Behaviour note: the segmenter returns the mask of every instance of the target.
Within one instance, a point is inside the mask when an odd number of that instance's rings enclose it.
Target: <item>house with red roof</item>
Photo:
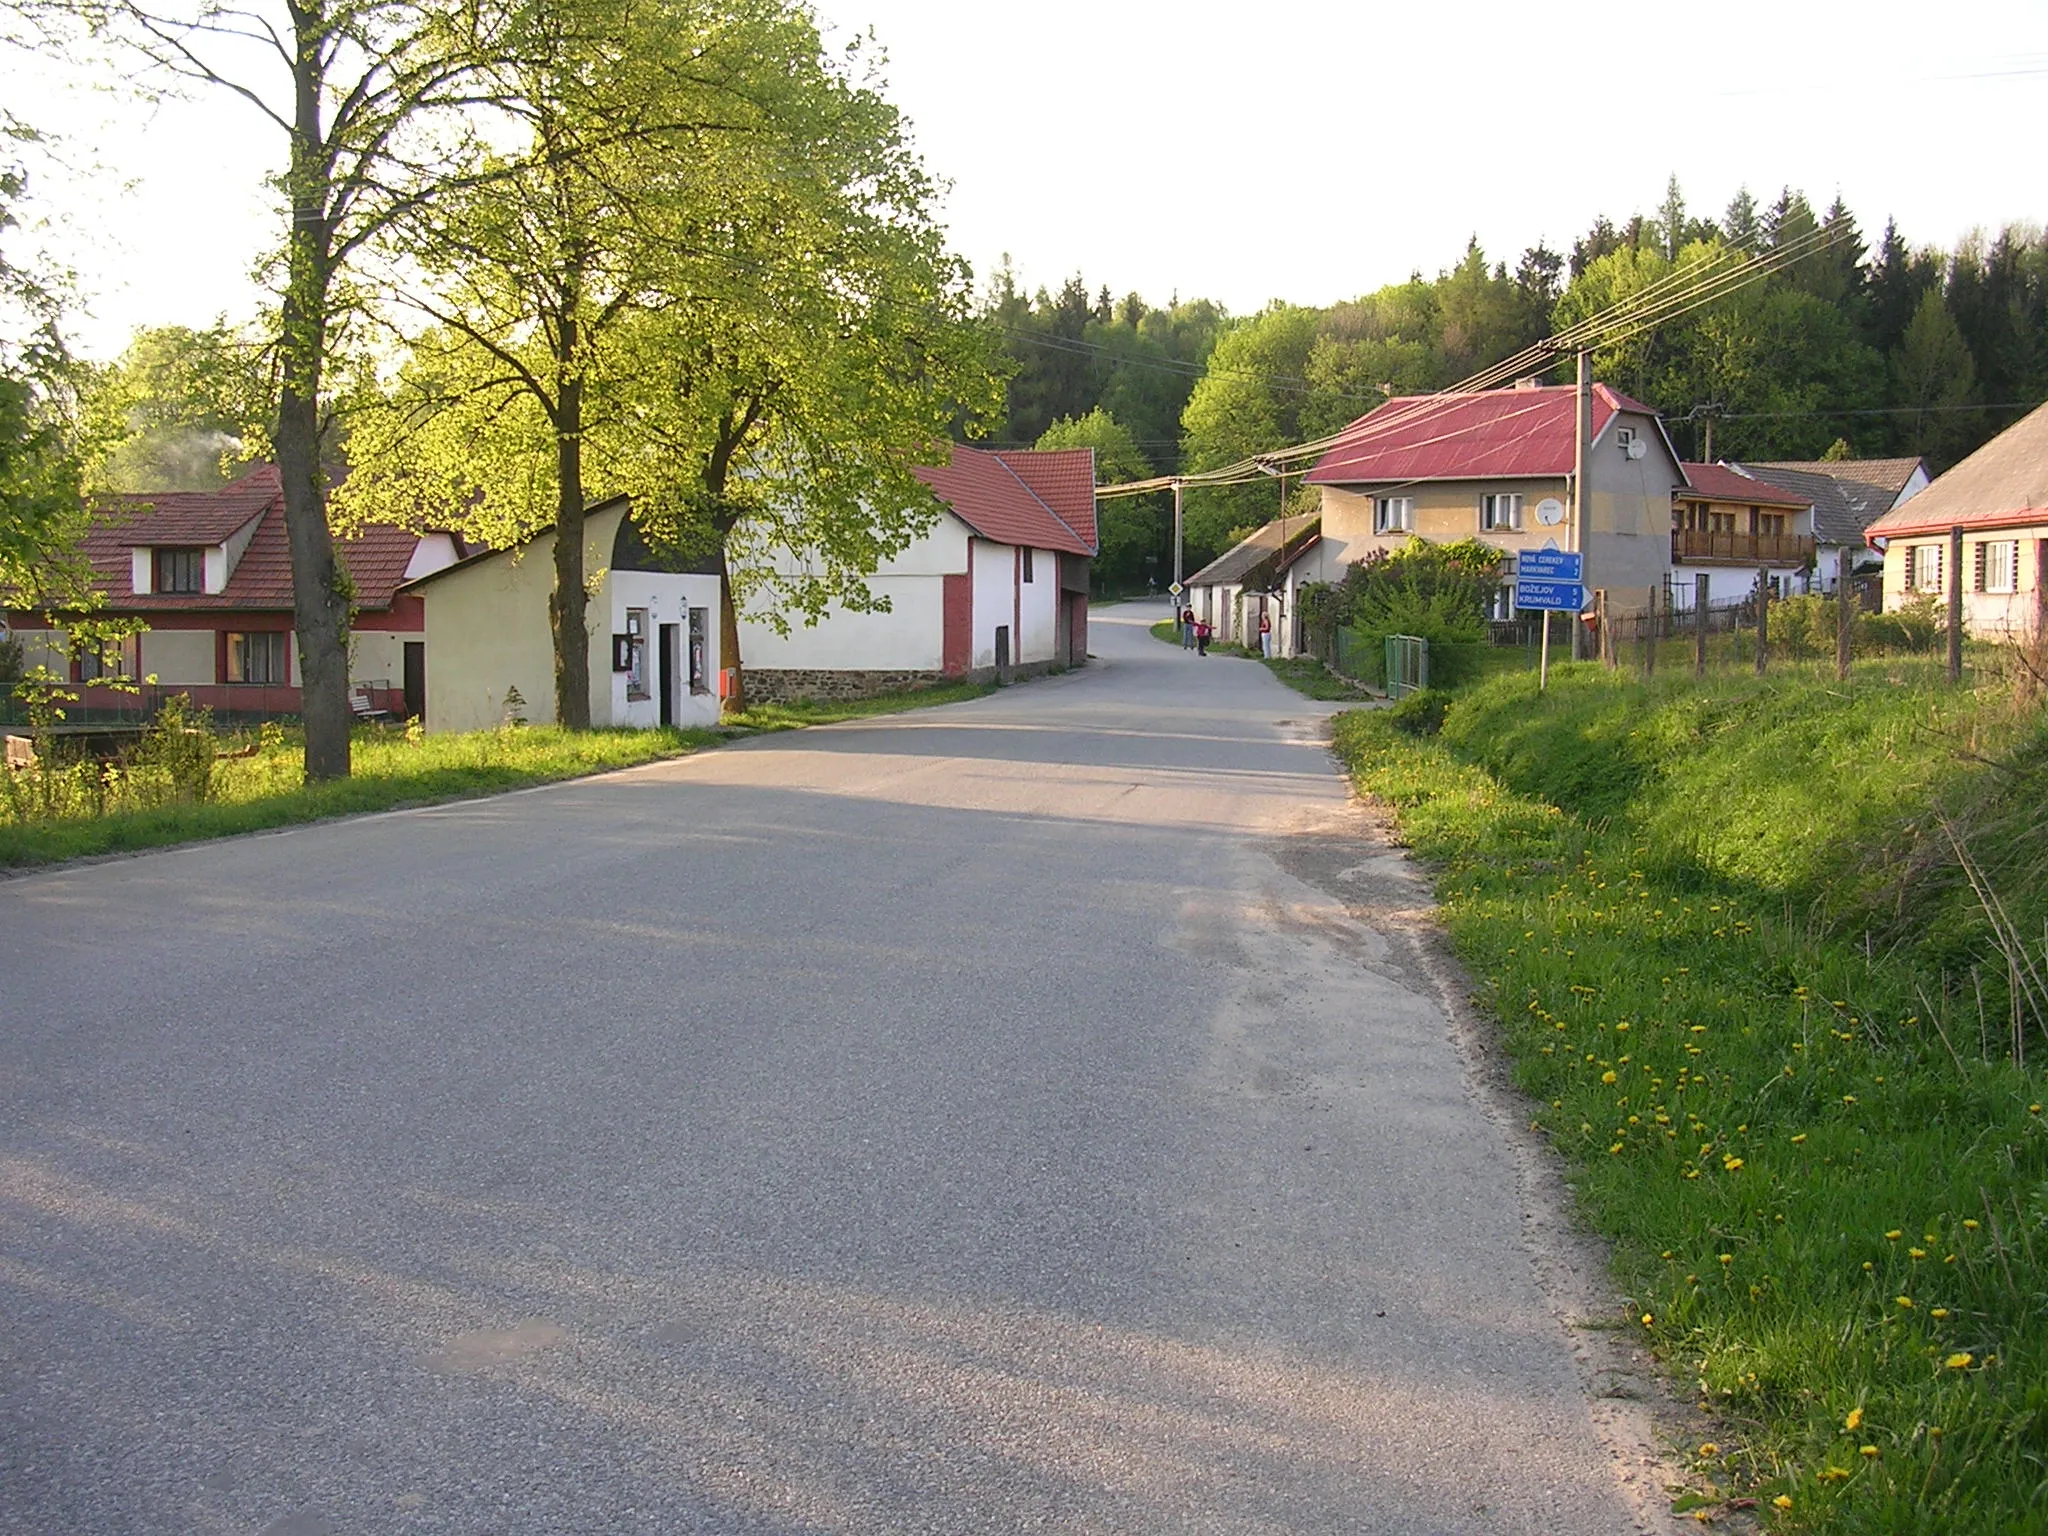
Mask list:
[[[955,445],[945,464],[915,470],[944,508],[931,530],[881,565],[866,585],[889,604],[887,612],[857,612],[835,605],[817,624],[782,633],[760,616],[742,616],[739,651],[750,697],[765,699],[856,695],[959,678],[1012,676],[1086,663],[1089,563],[1098,551],[1093,450],[991,450]]]
[[[1576,443],[1576,390],[1524,382],[1506,390],[1394,398],[1350,424],[1305,477],[1322,492],[1317,580],[1333,581],[1376,549],[1395,549],[1415,536],[1437,543],[1473,538],[1500,548],[1510,559],[1495,617],[1511,617],[1514,560],[1524,551],[1549,548],[1583,553],[1586,586],[1603,589],[1623,608],[1646,605],[1650,588],[1663,586],[1672,568],[1672,498],[1688,481],[1656,411],[1602,384],[1593,384],[1585,527],[1575,525],[1572,491]]]
[[[295,715],[301,706],[299,662],[293,636],[293,592],[281,481],[276,467],[263,464],[218,490],[112,496],[96,504],[82,547],[112,617],[135,620],[144,627],[113,654],[75,654],[58,614],[54,629],[39,612],[9,611],[7,627],[23,644],[26,666],[45,665],[80,688],[83,707],[127,712],[153,708],[154,698],[181,693],[231,719]],[[379,524],[337,541],[337,553],[354,583],[356,610],[350,636],[351,692],[366,709],[416,716],[424,709],[425,659],[421,604],[399,590],[405,581],[458,558],[462,550],[451,534],[417,534]],[[129,679],[140,691],[110,688],[101,679]]]
[[[1812,497],[1759,478],[1742,467],[1726,463],[1682,463],[1687,483],[1673,494],[1671,543],[1675,587],[1725,568],[1742,579],[1729,581],[1723,598],[1748,591],[1757,571],[1766,572],[1774,593],[1780,597],[1810,586],[1816,560],[1815,507]],[[1723,584],[1710,581],[1710,593]]]
[[[1926,598],[1948,605],[1954,576],[1960,573],[1961,616],[1966,633],[1981,638],[2027,642],[2048,631],[2048,405],[2030,413],[1935,480],[1922,492],[1870,522],[1865,533],[1870,547],[1883,552],[1883,607],[1889,612]]]

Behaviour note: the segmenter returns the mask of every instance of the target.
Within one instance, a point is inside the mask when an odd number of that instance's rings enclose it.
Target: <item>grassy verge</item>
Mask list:
[[[1965,882],[1944,874],[1922,839],[1934,802],[1966,817],[2023,784],[2033,805],[2048,764],[2040,723],[1993,699],[1941,689],[1910,665],[1872,663],[1842,686],[1819,676],[1629,684],[1593,668],[1567,668],[1541,698],[1527,679],[1496,679],[1449,703],[1440,735],[1405,735],[1400,710],[1340,716],[1336,739],[1360,785],[1394,809],[1405,839],[1434,866],[1448,935],[1495,1015],[1538,1123],[1569,1163],[1585,1212],[1611,1242],[1629,1317],[1722,1426],[1696,1453],[1701,1515],[1744,1495],[1771,1529],[1867,1533],[2038,1531],[2048,1483],[2048,1142],[2041,1071],[2015,1063],[2004,964]],[[2043,816],[2034,813],[2027,848],[2000,863],[2023,933],[2041,931]]]
[[[1362,701],[1371,697],[1369,690],[1332,672],[1320,661],[1312,657],[1300,656],[1289,658],[1269,658],[1264,663],[1275,676],[1299,693],[1314,699]]]
[[[175,803],[99,816],[75,815],[0,822],[0,868],[34,866],[75,858],[147,849],[368,812],[482,796],[677,757],[741,734],[791,729],[961,701],[993,691],[993,684],[955,684],[905,691],[856,700],[757,706],[721,729],[604,730],[576,733],[541,726],[419,738],[375,727],[358,729],[353,745],[353,773],[345,780],[309,786],[303,782],[303,747],[290,733],[276,733],[249,757],[223,757],[214,765],[210,795],[203,803]]]

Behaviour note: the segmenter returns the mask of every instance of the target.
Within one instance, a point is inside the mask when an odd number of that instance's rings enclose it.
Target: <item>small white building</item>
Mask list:
[[[1214,639],[1257,649],[1261,620],[1268,622],[1272,656],[1293,656],[1301,650],[1298,593],[1321,569],[1310,557],[1320,544],[1321,515],[1310,513],[1277,519],[1258,529],[1189,578],[1183,605],[1211,626]]]
[[[719,720],[719,578],[705,569],[680,569],[649,551],[628,514],[628,501],[619,496],[588,511],[585,523],[585,572],[595,585],[587,611],[592,726],[711,726]],[[554,534],[551,529],[513,548],[480,553],[406,584],[404,590],[423,599],[425,632],[434,667],[426,693],[425,729],[434,734],[496,727],[515,714],[534,724],[554,723],[554,656],[548,601],[554,585]]]
[[[866,585],[889,604],[887,612],[856,612],[834,604],[815,625],[793,624],[785,635],[758,614],[740,617],[740,658],[750,699],[861,695],[961,678],[1014,676],[1086,663],[1088,566],[1097,549],[1093,450],[984,450],[955,445],[948,463],[915,471],[946,508],[932,529],[880,566]]]

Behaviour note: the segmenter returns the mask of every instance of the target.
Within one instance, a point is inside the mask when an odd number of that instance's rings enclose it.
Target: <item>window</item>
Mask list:
[[[281,631],[254,633],[230,633],[227,637],[227,680],[232,683],[282,685],[288,683],[286,633]]]
[[[1925,592],[1938,592],[1942,590],[1942,547],[1937,543],[1911,547],[1908,552],[1907,585],[1910,590]]]
[[[1710,512],[1705,515],[1707,532],[1732,535],[1735,531],[1736,514],[1730,511],[1724,512]]]
[[[1617,447],[1624,455],[1628,453],[1637,436],[1634,428],[1625,426],[1617,427],[1616,436]]]
[[[2014,593],[2017,589],[2018,545],[2016,541],[1993,541],[1980,543],[1976,546],[1976,588],[1989,593]]]
[[[627,696],[628,700],[645,700],[651,698],[647,661],[648,611],[643,608],[628,608],[626,616],[627,654],[626,659]]]
[[[1516,530],[1522,526],[1522,496],[1518,493],[1491,493],[1480,497],[1480,531]]]
[[[204,564],[204,550],[196,548],[178,548],[162,547],[153,550],[153,588],[157,593],[196,594],[203,592]]]
[[[1516,615],[1514,603],[1514,586],[1512,582],[1507,582],[1495,588],[1489,601],[1489,618],[1495,621],[1505,621],[1513,619]]]
[[[1375,500],[1375,512],[1374,531],[1378,534],[1413,532],[1414,526],[1413,497],[1380,497]]]
[[[690,607],[688,611],[688,677],[690,693],[700,695],[710,692],[710,676],[708,666],[708,639],[709,609],[704,607]]]
[[[1029,546],[1021,549],[1021,580],[1025,583],[1034,583],[1034,552]]]
[[[125,640],[109,641],[97,644],[80,643],[72,655],[71,680],[76,683],[89,683],[97,680],[134,678],[138,669],[139,641],[132,637]]]
[[[1757,513],[1756,517],[1757,531],[1760,535],[1773,538],[1783,537],[1785,520],[1783,514]]]

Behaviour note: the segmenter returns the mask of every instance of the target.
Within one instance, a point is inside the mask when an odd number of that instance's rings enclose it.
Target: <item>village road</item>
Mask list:
[[[1354,809],[1321,737],[1323,715],[1249,662],[1181,653],[1144,634],[1157,609],[1099,613],[1096,667],[943,709],[771,738],[603,779],[0,881],[0,1531],[126,1533],[1228,1532],[1617,1533],[1640,1529],[1526,1245],[1514,1156],[1475,1092],[1403,917],[1422,889]]]

